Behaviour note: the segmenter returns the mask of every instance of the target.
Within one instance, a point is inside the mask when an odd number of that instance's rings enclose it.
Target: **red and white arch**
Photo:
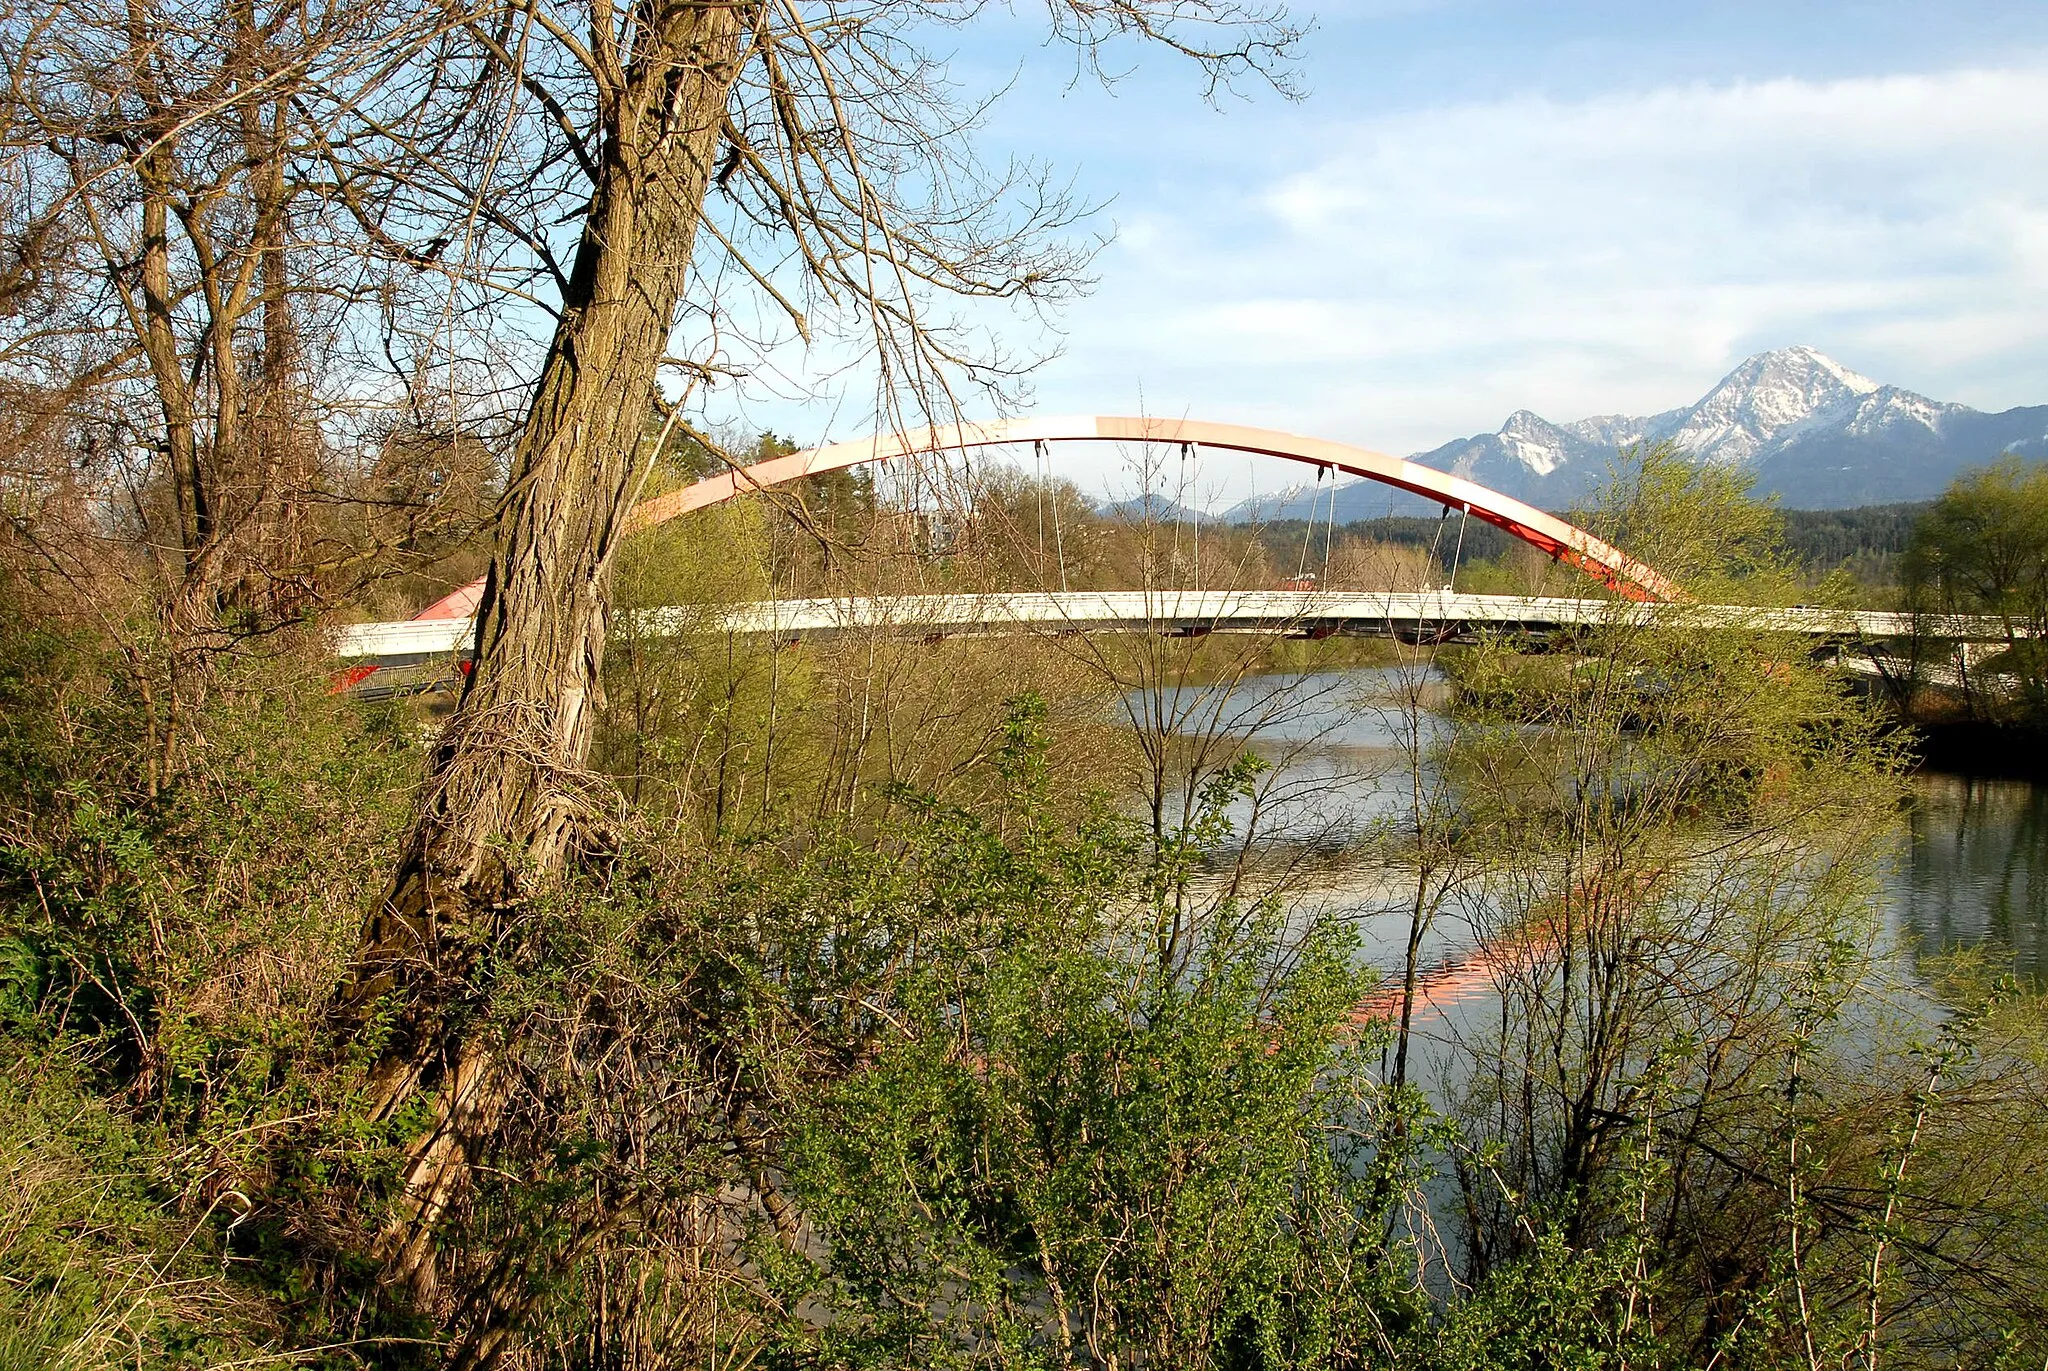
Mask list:
[[[1027,443],[1105,442],[1180,445],[1274,457],[1367,479],[1467,512],[1579,570],[1624,597],[1644,602],[1683,599],[1680,589],[1646,565],[1565,520],[1466,479],[1396,457],[1345,444],[1267,429],[1197,420],[1114,416],[1079,416],[941,425],[865,438],[802,451],[723,473],[641,503],[632,513],[629,528],[645,528],[742,495],[817,474],[903,457]],[[471,617],[475,612],[485,584],[480,579],[438,600],[414,617],[421,620]],[[359,667],[350,673],[349,685],[375,669]]]

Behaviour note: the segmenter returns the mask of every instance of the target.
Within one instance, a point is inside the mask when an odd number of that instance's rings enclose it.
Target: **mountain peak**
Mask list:
[[[1783,434],[1821,414],[1849,405],[1880,388],[1877,382],[1848,369],[1812,347],[1793,346],[1753,355],[1735,368],[1698,403],[1671,437],[1704,461],[1744,463]]]
[[[1742,364],[1744,368],[1755,367],[1764,372],[1775,372],[1781,375],[1816,376],[1831,376],[1845,388],[1857,394],[1868,394],[1880,388],[1880,383],[1846,367],[1812,347],[1804,345],[1794,345],[1753,355]]]
[[[1569,459],[1570,436],[1561,429],[1530,410],[1522,409],[1512,413],[1499,431],[1498,437],[1503,447],[1520,463],[1538,476],[1545,476]]]

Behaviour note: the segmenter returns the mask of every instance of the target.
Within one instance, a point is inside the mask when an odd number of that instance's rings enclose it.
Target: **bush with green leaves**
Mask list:
[[[2003,639],[2000,653],[1967,666],[1960,682],[1965,703],[1971,712],[1996,722],[2023,724],[2039,731],[2048,722],[2048,562],[2048,464],[2009,458],[1958,477],[1913,526],[1903,566],[1909,604],[1918,612],[1922,635],[1935,642],[1915,645],[1922,657],[1931,649],[1936,663],[1951,659],[1954,616],[1988,616],[1998,623]]]
[[[36,1182],[18,1187],[17,1237],[0,1254],[0,1282],[53,1331],[35,1355],[57,1357],[70,1339],[117,1337],[122,1361],[205,1360],[195,1347],[349,1339],[329,1315],[354,1320],[364,1273],[337,1280],[337,1262],[357,1244],[363,1222],[341,1180],[371,1167],[392,1142],[353,1121],[348,1053],[329,1041],[327,1011],[417,775],[418,751],[405,713],[329,696],[327,663],[289,651],[223,656],[169,732],[154,663],[117,651],[106,638],[29,610],[12,584],[0,598],[0,1050],[15,1064],[5,1079],[10,1165],[26,1165]]]
[[[1977,1365],[2031,1326],[2040,1307],[2037,1284],[1999,1275],[1997,1296],[1981,1278],[1986,1227],[2018,1234],[1984,1192],[1930,1181],[1946,1160],[1929,1156],[1929,1140],[1968,1094],[1958,1083],[2005,1073],[1977,1058],[1974,1017],[1900,979],[1882,916],[1882,877],[1898,842],[1905,750],[1882,716],[1791,636],[1676,604],[1647,615],[1620,600],[1564,652],[1530,658],[1505,641],[1482,644],[1451,663],[1458,699],[1437,763],[1469,862],[1461,903],[1489,950],[1496,1008],[1461,1036],[1451,1107],[1465,1141],[1457,1155],[1475,1295],[1445,1312],[1445,1329],[1485,1325],[1491,1294],[1546,1271],[1557,1284],[1556,1320],[1595,1331],[1576,1344],[1587,1355],[1733,1365],[1909,1363],[1934,1348]],[[1638,452],[1593,524],[1707,600],[1771,605],[1798,591],[1768,508],[1747,499],[1742,479],[1657,447]],[[1583,1364],[1553,1348],[1538,1364]],[[1978,1331],[1955,1337],[1965,1306]]]
[[[1352,1018],[1367,984],[1348,925],[1223,902],[1205,908],[1192,952],[1162,959],[1157,932],[1172,896],[1149,829],[1100,804],[1073,821],[1047,802],[1043,704],[1017,700],[992,761],[994,799],[974,810],[901,790],[881,831],[812,830],[686,856],[627,845],[610,879],[535,914],[532,945],[492,990],[492,1024],[522,1074],[487,1172],[504,1177],[455,1217],[463,1249],[537,1254],[504,1278],[501,1318],[538,1344],[597,1360],[762,1354],[844,1365],[1321,1365],[1366,1356],[1424,1314],[1404,1217],[1427,1127],[1412,1098],[1380,1089],[1368,1069],[1378,1041]],[[1243,768],[1204,798],[1203,827],[1237,796]]]
[[[281,1332],[271,1303],[227,1274],[222,1236],[228,1225],[206,1209],[183,1213],[168,1204],[161,1184],[168,1151],[164,1131],[137,1123],[94,1093],[72,1063],[60,1056],[21,1055],[0,1067],[0,1366],[4,1371],[85,1370],[144,1364],[212,1365],[261,1353]],[[240,1195],[215,1200],[231,1222],[248,1200]]]

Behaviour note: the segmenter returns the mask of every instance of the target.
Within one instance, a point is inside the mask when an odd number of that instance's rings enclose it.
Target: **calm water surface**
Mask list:
[[[2017,975],[2039,987],[2048,986],[2048,788],[2032,782],[1925,772],[1915,775],[1902,854],[1888,882],[1887,894],[1902,923],[1923,950],[1989,945],[2010,952]]]
[[[2010,958],[2018,976],[2048,987],[2048,785],[1922,771],[1910,779],[1911,799],[1901,816],[1899,848],[1884,881],[1887,922],[1915,953],[1984,946]],[[1333,845],[1356,838],[1400,811],[1406,788],[1404,746],[1409,725],[1385,703],[1398,678],[1394,669],[1377,668],[1267,677],[1245,683],[1223,703],[1198,689],[1169,702],[1169,708],[1243,734],[1272,765],[1260,817],[1261,830],[1297,844]],[[1399,872],[1338,865],[1311,876],[1298,897],[1348,909],[1359,917],[1370,959],[1388,971],[1400,965],[1407,920],[1392,908],[1406,901]],[[1425,962],[1443,976],[1472,959],[1477,949],[1470,931],[1453,915],[1433,930],[1424,951]],[[1436,736],[1442,721],[1424,716],[1423,740]],[[1239,806],[1239,821],[1250,818],[1249,806]]]

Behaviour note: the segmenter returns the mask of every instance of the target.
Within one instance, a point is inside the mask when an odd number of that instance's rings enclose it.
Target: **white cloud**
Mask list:
[[[1944,398],[1991,407],[2048,400],[2048,64],[1923,75],[1678,87],[1564,102],[1530,97],[1413,111],[1360,123],[1316,124],[1311,106],[1270,112],[1276,156],[1261,181],[1220,171],[1201,156],[1199,120],[1184,147],[1160,149],[1171,183],[1119,202],[1125,235],[1101,264],[1104,287],[1069,319],[1069,353],[1039,385],[1046,410],[1127,410],[1141,384],[1152,409],[1251,419],[1402,452],[1489,427],[1521,405],[1558,419],[1686,404],[1747,352],[1797,342],[1815,344],[1860,371]]]

